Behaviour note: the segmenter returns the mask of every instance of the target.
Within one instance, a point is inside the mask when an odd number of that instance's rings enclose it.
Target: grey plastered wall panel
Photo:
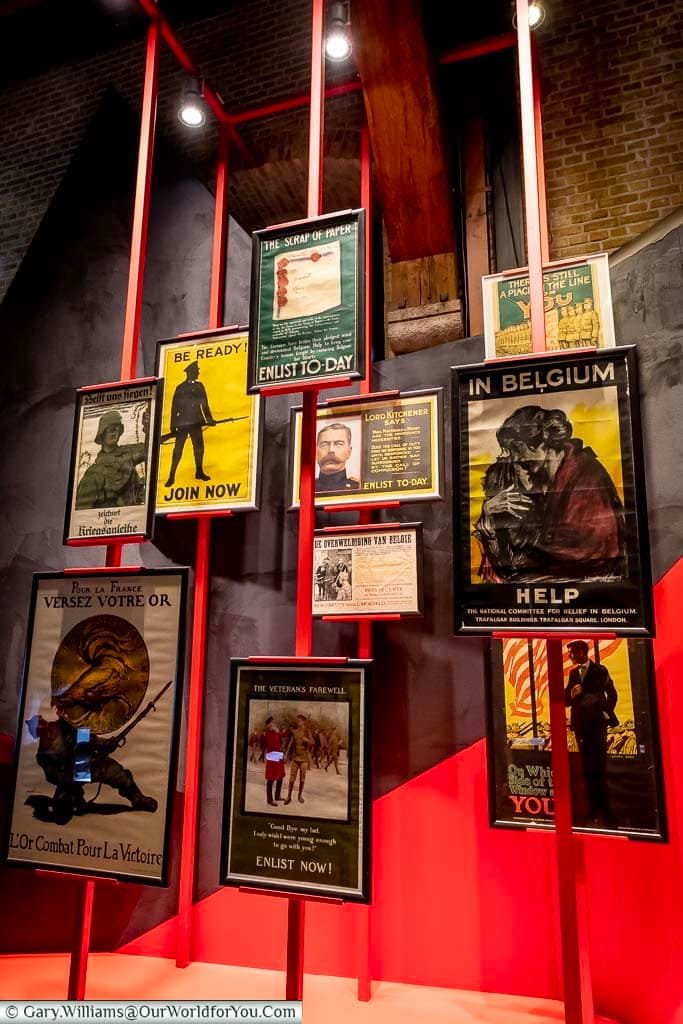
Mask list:
[[[683,545],[683,227],[677,227],[664,237],[640,250],[610,269],[617,344],[637,344],[638,349],[650,530],[654,580],[659,579],[681,555]]]

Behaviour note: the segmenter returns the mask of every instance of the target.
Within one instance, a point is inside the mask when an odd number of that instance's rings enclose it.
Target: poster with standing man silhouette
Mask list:
[[[262,419],[260,398],[246,395],[246,378],[248,338],[246,329],[223,329],[187,337],[165,340],[158,343],[158,374],[165,380],[159,449],[159,469],[156,493],[156,514],[196,511],[246,511],[258,508]]]

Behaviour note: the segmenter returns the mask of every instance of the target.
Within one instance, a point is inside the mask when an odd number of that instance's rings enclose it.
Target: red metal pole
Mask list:
[[[366,212],[365,265],[366,270],[365,293],[365,362],[366,372],[359,389],[361,394],[371,393],[372,370],[372,189],[370,137],[366,121],[361,129],[361,206]],[[357,997],[359,1001],[369,1001],[371,997],[371,905],[359,908],[359,924]],[[358,658],[372,659],[372,622],[358,622]],[[363,524],[369,524],[371,520],[371,511],[361,510],[358,521]]]
[[[570,763],[567,736],[562,639],[547,639],[546,644],[548,668],[555,830],[558,878],[563,979],[566,1024],[594,1024],[594,1012],[591,984],[586,912],[578,900],[576,849],[574,844],[571,788]]]
[[[228,172],[229,142],[227,130],[222,124],[219,129],[218,154],[216,177],[216,192],[214,218],[211,282],[209,309],[209,329],[220,327],[224,322],[225,274],[227,255],[228,203],[228,193],[229,177]]]
[[[308,171],[307,216],[313,218],[321,214],[323,206],[323,147],[324,125],[324,55],[323,40],[324,18],[324,0],[312,0],[311,91],[309,131],[309,156]]]
[[[312,653],[312,637],[313,633],[312,606],[313,545],[315,522],[315,445],[318,390],[314,389],[303,392],[300,482],[299,530],[298,537],[296,626],[295,649],[297,656],[309,657]],[[311,219],[321,214],[323,179],[324,70],[323,30],[324,24],[324,0],[312,0],[311,97],[309,132],[307,215]],[[293,897],[288,902],[287,962],[286,991],[288,999],[301,999],[303,990],[305,900]]]
[[[94,893],[94,881],[88,879],[84,881],[78,879],[78,886],[76,904],[76,923],[74,932],[71,956],[67,1000],[82,1000],[85,995],[85,990]]]
[[[462,45],[438,55],[438,63],[446,65],[480,57],[516,47],[517,41],[515,32],[508,32],[488,39]]]
[[[542,260],[544,264],[550,261],[550,243],[548,223],[548,212],[544,160],[543,128],[542,121],[542,104],[540,74],[538,55],[538,48],[536,39],[531,37],[531,51],[532,73],[534,105],[534,118],[538,188]]]
[[[192,960],[192,924],[201,756],[201,746],[204,702],[206,637],[210,576],[211,516],[197,516],[197,530],[192,638],[187,727],[184,803],[181,843],[176,960],[177,967],[187,967]],[[229,179],[228,174],[229,143],[227,129],[221,125],[217,165],[209,313],[209,328],[218,328],[223,322],[227,249],[228,202]]]
[[[122,381],[135,378],[140,329],[150,203],[158,82],[160,30],[158,16],[151,19],[148,27],[136,187],[128,287],[120,377]]]
[[[196,829],[200,772],[201,739],[204,686],[207,614],[209,587],[209,566],[211,519],[205,516],[197,519],[197,539],[188,710],[183,825],[181,845],[176,966],[185,968],[191,962],[192,948],[192,914],[196,841]]]
[[[546,350],[544,302],[542,267],[543,263],[540,216],[539,189],[536,150],[536,131],[534,117],[534,88],[531,57],[531,44],[528,13],[528,0],[516,0],[516,6],[522,139],[522,149],[529,281],[530,285],[531,325],[532,351],[537,354]]]

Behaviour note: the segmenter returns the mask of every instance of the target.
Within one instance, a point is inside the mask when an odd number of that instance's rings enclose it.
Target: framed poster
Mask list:
[[[574,353],[506,363],[454,368],[454,518],[458,551],[454,561],[456,632],[488,633],[505,628],[566,632],[600,629],[622,635],[652,635],[654,629],[635,349],[627,346],[601,353]]]
[[[574,826],[578,831],[594,831],[640,839],[667,840],[667,830],[654,675],[650,645],[644,641],[613,639],[609,640],[571,641],[563,646]],[[491,641],[491,669],[488,684],[488,762],[491,824],[507,827],[552,827],[554,818],[547,661],[544,641],[534,640]]]
[[[543,273],[546,343],[547,350],[564,350],[582,348],[607,348],[615,346],[614,326],[607,254],[597,254],[586,257],[547,264]],[[522,269],[482,277],[485,347],[487,359],[524,355],[532,352],[528,270]]]
[[[167,885],[171,802],[175,779],[182,671],[187,569],[98,570],[80,574],[42,573],[34,576],[17,736],[13,786],[4,856],[9,864],[115,878],[153,885]]]
[[[365,373],[364,324],[364,282],[365,274],[364,211],[359,209],[329,215],[295,224],[269,228],[253,233],[248,390],[253,393],[268,385],[360,378]]]
[[[151,538],[154,512],[153,489],[156,473],[156,441],[161,384],[155,377],[122,384],[80,388],[77,392],[64,536],[64,544],[98,543],[135,536]]]
[[[313,616],[399,614],[406,617],[423,614],[422,523],[397,523],[315,530],[313,576]]]
[[[315,505],[342,505],[394,500],[404,502],[442,499],[443,483],[442,388],[408,393],[384,400],[349,399],[348,403],[322,404],[318,406],[316,431]],[[291,409],[290,438],[290,508],[298,507],[301,440],[301,408]]]
[[[231,686],[225,780],[221,883],[365,902],[370,901],[370,794],[367,662],[354,661],[333,665],[232,659]]]
[[[184,511],[252,510],[258,507],[262,429],[261,399],[246,395],[246,376],[248,337],[246,329],[222,330],[158,342],[158,375],[164,379],[164,398],[162,406],[156,508],[157,514]]]

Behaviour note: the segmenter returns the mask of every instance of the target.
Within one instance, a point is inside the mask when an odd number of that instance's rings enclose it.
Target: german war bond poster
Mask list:
[[[607,254],[598,254],[574,260],[545,265],[543,272],[546,346],[548,350],[565,350],[581,348],[614,348],[615,340]],[[519,356],[532,351],[531,334],[529,278],[527,270],[485,276],[482,280],[486,358],[493,359],[509,356]]]
[[[333,667],[292,662],[276,665],[233,659],[226,765],[221,880],[226,884],[367,902],[369,897],[370,808],[368,743],[367,662],[351,661]]]
[[[160,383],[155,379],[146,379],[124,385],[83,388],[78,391],[72,448],[64,537],[64,543],[98,543],[123,538],[151,536],[154,510],[153,488],[156,466],[156,432],[160,399]]]
[[[34,580],[18,731],[13,795],[11,799],[6,857],[9,863],[163,885],[167,884],[171,797],[174,788],[182,662],[180,635],[183,628],[187,578],[186,569],[118,571],[104,570],[86,574],[37,574]]]
[[[634,348],[628,347],[601,353],[585,353],[454,369],[454,520],[457,538],[455,565],[456,632],[488,633],[501,629],[573,631],[598,628],[621,635],[652,635],[653,622],[647,522],[638,407],[638,385]]]
[[[316,437],[315,505],[341,505],[396,500],[404,502],[442,499],[442,390],[407,392],[395,398],[380,400],[350,399],[348,403],[318,406]],[[301,410],[293,409],[291,415],[290,444],[290,465],[291,507],[298,506],[301,441]]]
[[[192,337],[159,342],[158,350],[158,375],[164,379],[164,396],[161,419],[158,480],[156,494],[156,513],[162,515],[174,512],[238,510],[247,511],[258,507],[262,422],[260,397],[246,394],[248,336],[246,330],[230,331],[221,330]]]
[[[295,225],[265,229],[254,234],[250,315],[249,393],[258,392],[263,386],[321,380],[356,379],[364,374],[364,210],[356,210],[322,217]]]
[[[632,838],[663,840],[667,837],[657,706],[649,645],[643,641],[616,639],[569,640],[564,646],[564,672],[574,828],[628,836]],[[488,700],[489,717],[488,744],[491,824],[509,827],[552,827],[554,820],[548,678],[544,640],[513,639],[492,642]]]
[[[386,614],[421,615],[423,606],[422,579],[422,523],[394,523],[343,529],[317,530],[314,539],[313,594],[313,616],[344,615],[356,616]]]

